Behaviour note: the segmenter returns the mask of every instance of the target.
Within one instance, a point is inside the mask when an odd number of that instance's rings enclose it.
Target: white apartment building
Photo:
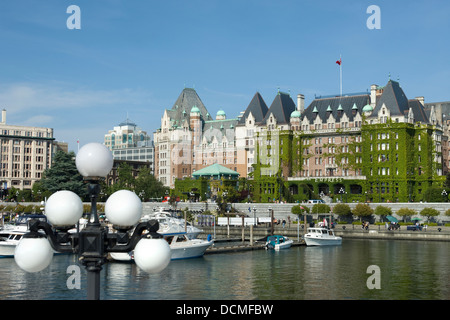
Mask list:
[[[49,168],[52,162],[53,146],[54,140],[53,133],[53,129],[49,128],[34,127],[11,125],[6,124],[6,110],[2,110],[2,118],[0,124],[0,181],[2,190],[12,187],[19,189],[31,189],[34,182],[40,180],[45,169]]]

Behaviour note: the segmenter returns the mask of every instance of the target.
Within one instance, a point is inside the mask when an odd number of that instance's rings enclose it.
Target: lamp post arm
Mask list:
[[[76,253],[76,236],[63,231],[59,233],[55,233],[52,229],[51,225],[46,222],[35,219],[30,219],[29,226],[30,234],[37,233],[41,230],[44,232],[52,247],[55,251],[63,253]]]
[[[119,234],[108,234],[108,242],[109,244],[106,249],[109,252],[129,252],[133,250],[138,242],[143,236],[144,231],[146,230],[149,232],[145,235],[149,235],[152,238],[161,238],[163,237],[159,234],[157,232],[159,228],[159,223],[155,220],[148,220],[150,221],[140,223],[136,226],[134,231],[129,240],[124,244],[120,244],[121,240]]]

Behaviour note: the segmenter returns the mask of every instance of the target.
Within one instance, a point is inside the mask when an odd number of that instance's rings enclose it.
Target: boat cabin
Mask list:
[[[325,235],[334,236],[334,234],[333,230],[325,228],[308,228],[308,232],[313,235]]]

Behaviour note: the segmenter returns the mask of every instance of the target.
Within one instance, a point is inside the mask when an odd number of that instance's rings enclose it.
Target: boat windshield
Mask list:
[[[15,223],[17,225],[22,225],[27,224],[29,220],[33,219],[37,219],[41,221],[46,222],[47,220],[45,216],[41,215],[23,215],[16,218]]]

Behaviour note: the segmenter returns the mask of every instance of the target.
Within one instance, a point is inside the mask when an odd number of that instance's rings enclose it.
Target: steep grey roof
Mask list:
[[[266,122],[268,117],[272,114],[274,115],[278,123],[284,124],[290,122],[290,116],[293,111],[296,110],[296,106],[292,99],[291,99],[290,95],[282,92],[278,92],[277,96],[276,96],[271,105],[264,118],[262,122]]]
[[[255,118],[255,122],[257,123],[261,123],[265,116],[268,110],[268,108],[265,102],[259,92],[256,92],[250,103],[246,109],[243,115],[239,120],[239,124],[245,124],[245,121],[250,113],[250,111]]]
[[[409,105],[408,100],[405,94],[401,88],[398,82],[389,80],[387,84],[384,88],[381,97],[379,98],[373,111],[373,114],[377,114],[384,103],[389,110],[391,115],[405,115],[406,110],[406,115],[409,109]]]
[[[412,110],[414,115],[414,120],[415,122],[419,121],[423,123],[427,123],[429,122],[429,118],[422,104],[416,99],[413,99],[408,101],[409,106]],[[405,115],[407,116],[408,114],[409,108]]]
[[[221,120],[205,121],[203,128],[203,136],[209,143],[215,137],[220,142],[225,135],[228,142],[234,141],[235,133],[234,129],[238,123],[238,119],[227,119],[225,120]]]
[[[404,92],[400,86],[398,82],[389,80],[387,84],[383,89],[383,92],[381,96],[378,100],[375,108],[373,111],[372,115],[377,115],[379,111],[383,104],[389,109],[391,116],[400,115],[407,116],[410,108],[411,108],[414,114],[414,120],[415,122],[419,121],[425,123],[429,123],[428,118],[422,105],[417,99],[408,100]]]
[[[184,88],[171,109],[167,111],[169,116],[173,121],[173,124],[179,126],[186,120],[189,121],[190,119],[190,112],[193,106],[196,106],[200,111],[201,116],[203,120],[207,121],[212,119],[203,103],[198,95],[194,89],[190,88]]]
[[[338,122],[345,113],[351,122],[358,111],[362,115],[362,110],[370,101],[370,94],[358,94],[360,95],[346,96],[340,96],[316,99],[312,101],[310,105],[306,108],[301,117],[302,121],[306,116],[311,124],[315,120],[317,115],[325,122],[332,113],[335,120]]]

